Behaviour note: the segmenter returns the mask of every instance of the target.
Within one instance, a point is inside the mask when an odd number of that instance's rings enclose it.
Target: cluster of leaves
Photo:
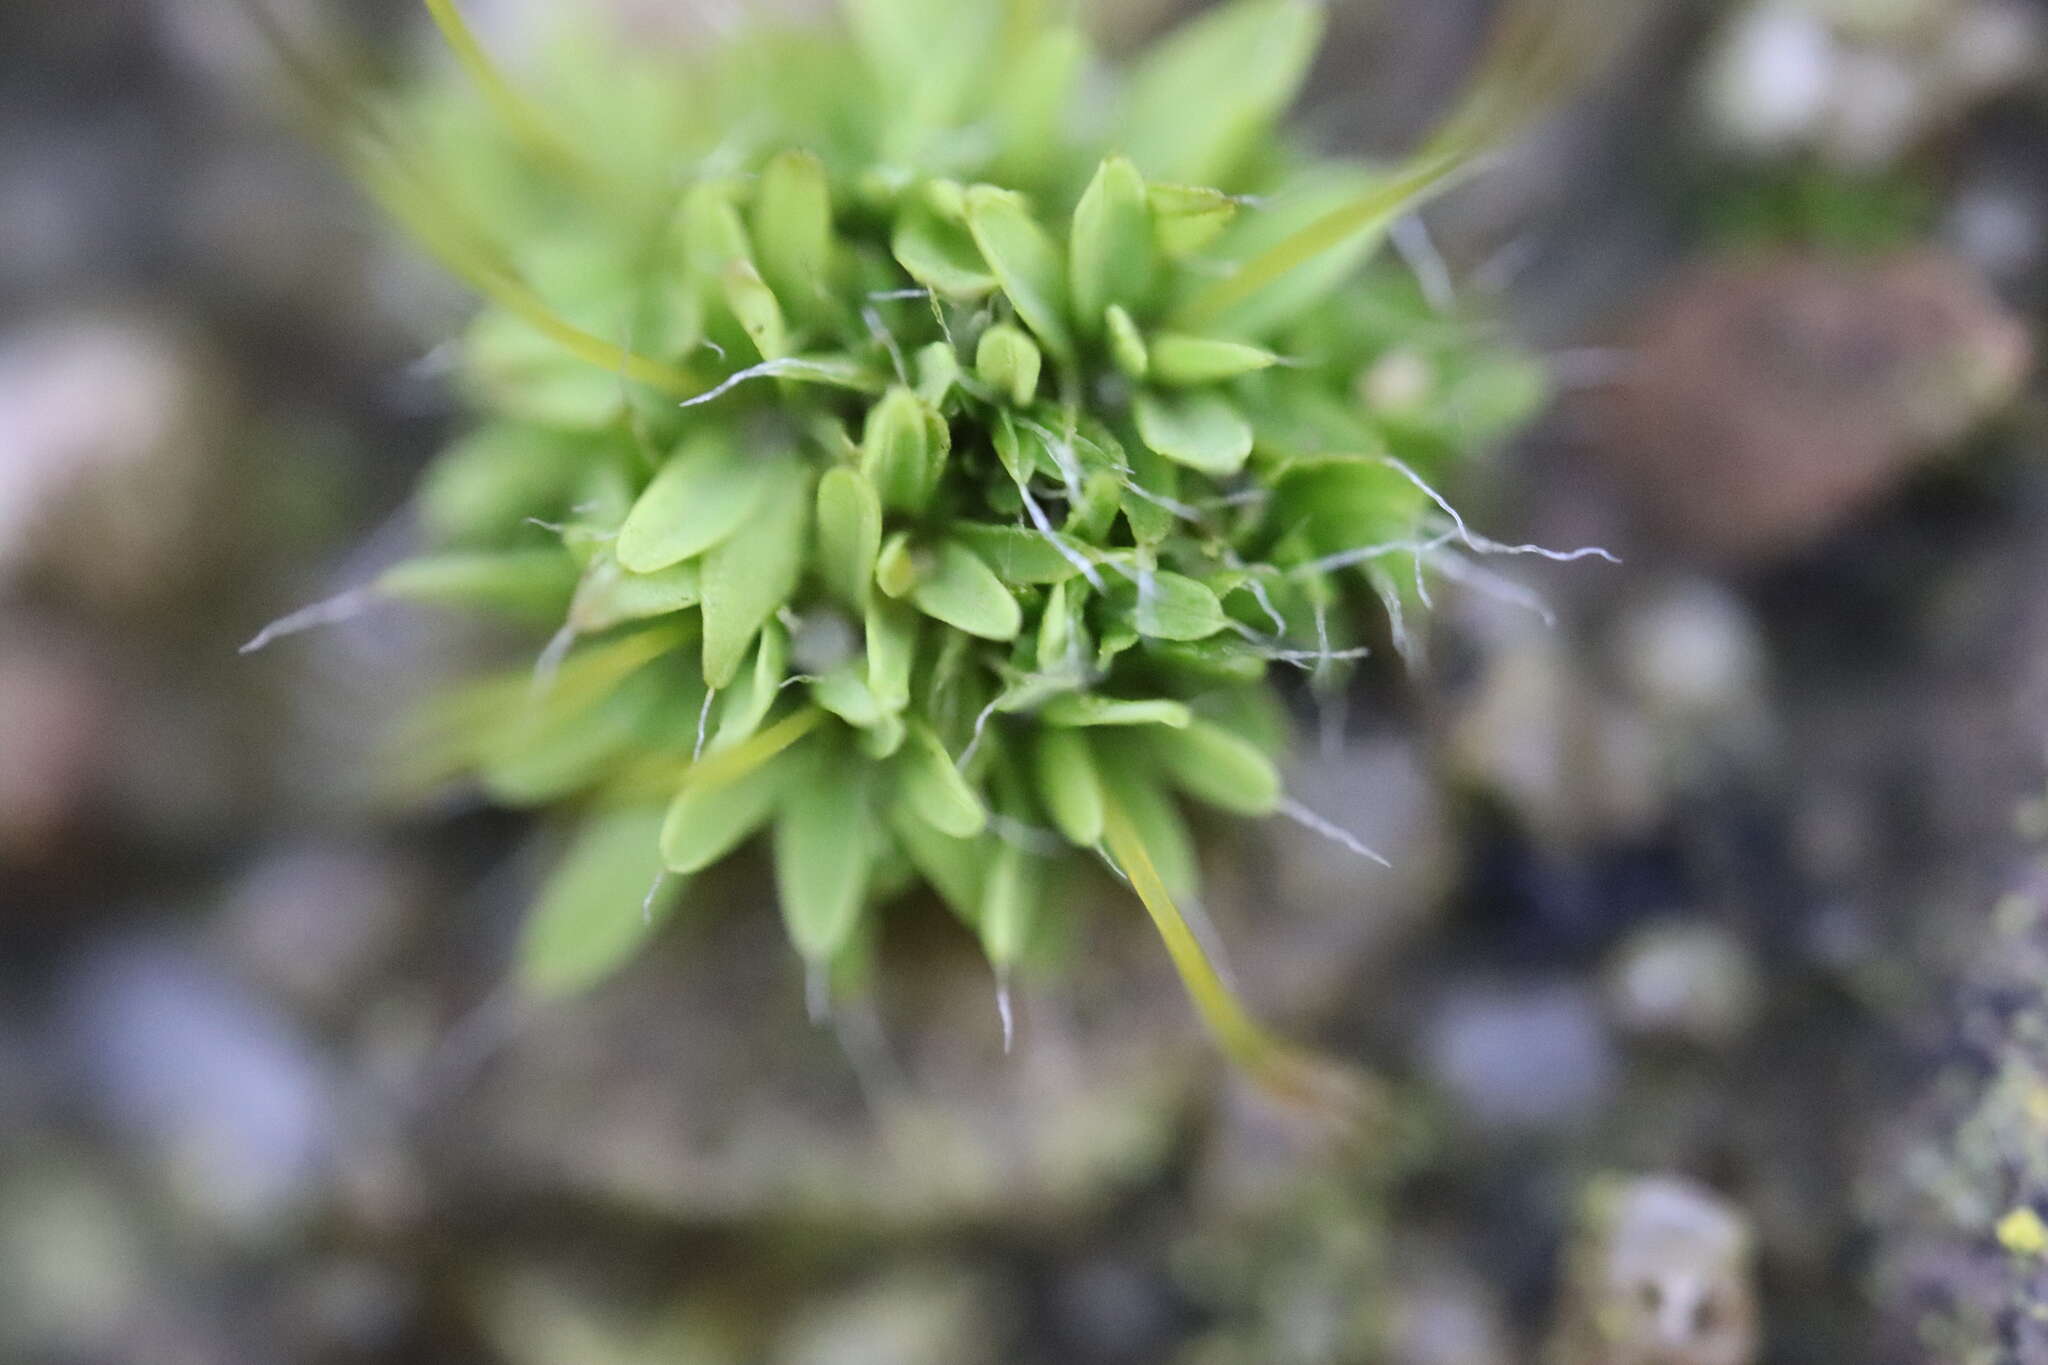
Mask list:
[[[846,0],[839,22],[748,32],[693,60],[568,40],[553,45],[531,101],[495,70],[448,0],[427,0],[471,82],[435,81],[390,113],[360,113],[345,148],[380,199],[487,299],[461,351],[476,427],[431,470],[420,504],[436,549],[377,585],[392,596],[501,608],[559,629],[536,674],[488,682],[438,705],[409,755],[422,778],[472,774],[506,805],[574,809],[582,822],[525,935],[524,976],[544,993],[583,988],[628,959],[700,871],[766,829],[791,941],[820,977],[861,959],[877,904],[927,883],[974,928],[999,971],[1018,963],[1060,902],[1056,881],[1107,861],[1138,891],[1225,1047],[1249,1061],[1264,1047],[1173,908],[1198,879],[1182,798],[1255,817],[1283,807],[1276,669],[1338,674],[1363,611],[1401,613],[1424,577],[1478,544],[1429,488],[1434,470],[1529,413],[1542,382],[1528,361],[1416,306],[1399,275],[1358,282],[1388,226],[1523,111],[1541,55],[1520,49],[1416,160],[1389,173],[1308,156],[1278,131],[1319,45],[1323,12],[1309,0],[1240,0],[1209,11],[1115,74],[1076,28],[1029,0]]]

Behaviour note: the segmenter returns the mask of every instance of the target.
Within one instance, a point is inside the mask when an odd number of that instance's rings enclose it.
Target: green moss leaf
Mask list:
[[[867,896],[870,872],[881,848],[868,792],[842,779],[848,767],[858,774],[859,766],[842,760],[831,769],[816,765],[786,790],[775,827],[774,864],[783,913],[792,942],[803,957],[810,962],[828,962],[850,943]]]
[[[760,632],[752,663],[721,699],[717,729],[709,740],[707,752],[724,752],[751,738],[762,726],[780,694],[787,673],[788,653],[788,633],[779,622],[770,620]]]
[[[978,925],[981,916],[982,892],[988,861],[988,838],[956,838],[935,828],[900,798],[890,809],[889,824],[899,847],[914,867],[948,905],[969,925]]]
[[[1048,700],[1038,714],[1047,725],[1080,728],[1160,725],[1183,729],[1192,722],[1192,714],[1184,704],[1166,699],[1116,699],[1089,693],[1066,693]]]
[[[785,358],[789,353],[788,327],[778,300],[751,260],[738,259],[729,263],[721,274],[723,293],[727,306],[753,344],[761,359],[771,361]]]
[[[560,620],[576,590],[577,568],[574,560],[557,546],[536,549],[495,552],[454,552],[413,559],[393,566],[378,577],[375,589],[385,596],[406,601],[490,610],[544,623]]]
[[[1103,788],[1086,737],[1079,729],[1048,727],[1040,729],[1033,740],[1033,772],[1039,797],[1060,832],[1078,847],[1093,848],[1102,841],[1104,826]]]
[[[684,884],[669,880],[648,901],[648,894],[662,868],[658,840],[664,817],[660,808],[631,808],[592,816],[577,833],[547,881],[524,927],[518,951],[518,975],[525,988],[542,997],[563,997],[588,989],[627,963],[682,899]]]
[[[612,425],[626,408],[627,389],[616,374],[565,356],[559,344],[517,316],[489,311],[476,318],[465,339],[465,386],[490,409],[553,429],[592,431]]]
[[[932,562],[910,591],[910,600],[926,614],[973,636],[1001,642],[1016,638],[1022,627],[1022,612],[1016,600],[984,560],[963,544],[946,540],[931,552]]]
[[[1145,739],[1161,771],[1175,786],[1201,802],[1241,815],[1263,817],[1273,814],[1283,798],[1281,775],[1267,755],[1249,741],[1211,722],[1198,720],[1184,729],[1149,732]]]
[[[1253,430],[1234,405],[1214,394],[1201,392],[1177,397],[1145,392],[1135,400],[1133,410],[1140,436],[1148,448],[1169,460],[1218,478],[1231,477],[1241,470],[1253,447]]]
[[[1000,282],[980,254],[968,232],[928,211],[912,210],[899,220],[890,243],[896,260],[915,281],[941,295],[964,302],[978,301],[997,291]]]
[[[991,964],[1000,970],[1014,966],[1022,957],[1039,912],[1042,896],[1040,861],[1012,843],[997,841],[992,849],[983,888],[979,924],[984,950]]]
[[[997,324],[984,332],[977,346],[976,369],[979,379],[1018,408],[1028,406],[1036,394],[1043,363],[1041,349],[1021,330],[1007,324]]]
[[[1008,182],[1030,184],[1043,179],[1049,152],[1061,145],[1076,108],[1082,106],[1081,81],[1093,54],[1087,35],[1074,24],[1055,24],[1029,37],[1021,50],[1015,52],[994,92],[993,117],[1001,132],[1002,151],[997,162],[998,173]]]
[[[811,695],[819,706],[854,727],[865,729],[881,725],[886,712],[867,684],[863,669],[852,661],[832,670],[811,684]]]
[[[1243,337],[1270,336],[1302,317],[1351,277],[1381,242],[1390,223],[1411,205],[1400,199],[1386,213],[1367,217],[1331,243],[1302,251],[1299,261],[1221,309],[1204,310],[1201,303],[1240,276],[1189,282],[1191,293],[1175,310],[1182,323],[1201,331]],[[1266,210],[1241,218],[1213,249],[1217,259],[1243,263],[1255,262],[1328,216],[1369,197],[1383,179],[1353,167],[1321,166],[1298,173],[1277,191]]]
[[[751,259],[752,252],[748,234],[736,204],[739,188],[732,180],[708,179],[696,183],[685,193],[681,211],[681,235],[684,254],[693,275],[703,281],[717,281],[731,263]]]
[[[621,566],[612,552],[600,552],[584,573],[569,610],[569,625],[579,634],[595,634],[629,622],[652,619],[697,606],[701,599],[701,577],[699,564],[687,561],[649,574],[632,573]]]
[[[1164,333],[1152,338],[1150,345],[1151,375],[1158,383],[1169,386],[1184,387],[1217,383],[1269,368],[1279,362],[1280,357],[1267,349],[1243,343],[1182,333]]]
[[[833,240],[832,205],[824,165],[814,153],[794,149],[772,156],[762,171],[752,214],[753,238],[757,244],[761,272],[777,295],[790,303],[802,315],[816,314],[827,290]]]
[[[994,569],[1003,582],[1009,584],[1056,584],[1078,576],[1080,569],[1072,559],[1042,533],[1032,528],[963,523],[953,528],[954,537],[970,548]]]
[[[723,688],[733,680],[762,626],[788,601],[799,581],[809,540],[808,527],[811,499],[806,475],[795,462],[774,456],[768,461],[769,487],[746,536],[725,541],[707,554],[703,571],[702,592],[704,680],[709,687]]]
[[[1156,243],[1163,256],[1181,262],[1197,256],[1217,240],[1238,216],[1239,202],[1221,191],[1203,186],[1155,183],[1148,186],[1148,203],[1152,211]]]
[[[634,573],[653,573],[699,555],[730,538],[755,515],[774,484],[775,463],[742,453],[722,430],[712,428],[695,435],[666,464],[634,504],[618,534],[618,562]]]
[[[528,518],[556,518],[571,499],[573,487],[587,466],[587,452],[556,434],[538,427],[498,424],[481,428],[441,454],[430,466],[417,497],[423,525],[437,545],[496,541]]]
[[[909,723],[907,743],[895,761],[900,795],[917,816],[941,832],[957,839],[968,839],[980,834],[987,825],[987,812],[974,788],[968,784],[934,731],[921,721]]]
[[[510,806],[535,807],[582,792],[600,783],[620,757],[638,745],[648,719],[662,707],[665,691],[663,674],[653,667],[641,669],[605,695],[578,706],[526,707],[514,722],[490,737],[478,771],[481,784],[493,800]]]
[[[899,713],[909,705],[912,673],[916,657],[921,618],[913,609],[884,598],[875,598],[870,601],[865,618],[865,631],[869,688],[883,708]]]
[[[1175,641],[1203,640],[1225,629],[1229,622],[1215,593],[1201,583],[1170,571],[1157,571],[1141,575],[1139,583],[1118,588],[1118,597],[1128,603],[1132,622],[1139,634],[1148,638]]]
[[[671,871],[687,875],[707,867],[731,853],[769,821],[801,764],[778,759],[735,781],[712,788],[686,787],[669,805],[658,833],[660,858]]]
[[[1067,319],[1068,298],[1065,259],[1020,195],[988,185],[977,185],[967,192],[966,209],[968,226],[978,249],[1020,318],[1049,350],[1061,358],[1073,354],[1074,346]]]
[[[1151,210],[1143,177],[1127,158],[1114,157],[1104,160],[1076,208],[1070,234],[1071,285],[1075,314],[1091,334],[1099,330],[1107,310],[1113,305],[1142,310],[1151,300],[1158,265]]]
[[[946,422],[909,388],[895,387],[868,411],[862,442],[862,469],[874,486],[885,508],[914,514],[924,511],[936,489],[950,445],[950,432]]]
[[[821,478],[817,493],[818,571],[830,590],[843,602],[856,608],[863,607],[871,596],[882,533],[882,505],[873,483],[860,469],[837,465]]]
[[[1300,91],[1323,33],[1322,7],[1313,0],[1235,0],[1188,23],[1157,46],[1135,69],[1122,116],[1122,144],[1145,173],[1165,180],[1230,185],[1254,147],[1271,132]]]
[[[1108,344],[1112,360],[1123,374],[1134,380],[1142,381],[1148,376],[1151,367],[1150,350],[1136,322],[1121,305],[1110,305],[1105,318]]]

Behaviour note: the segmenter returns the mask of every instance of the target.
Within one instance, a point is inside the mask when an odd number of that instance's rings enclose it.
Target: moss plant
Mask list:
[[[377,584],[386,595],[510,611],[555,634],[534,673],[482,683],[432,709],[406,755],[417,779],[475,778],[495,801],[571,815],[576,829],[525,930],[521,973],[542,994],[575,991],[613,971],[689,896],[688,878],[765,834],[791,942],[823,988],[861,959],[882,904],[926,884],[974,929],[999,974],[1023,958],[1071,878],[1108,864],[1149,911],[1207,1024],[1226,1051],[1268,1081],[1288,1082],[1293,1060],[1238,1007],[1175,906],[1197,889],[1184,798],[1248,818],[1285,810],[1276,673],[1340,674],[1364,613],[1415,607],[1428,575],[1484,548],[1429,487],[1446,462],[1524,417],[1542,386],[1524,359],[1404,304],[1406,286],[1360,279],[1387,226],[1523,118],[1574,61],[1573,36],[1551,4],[1512,17],[1466,100],[1411,163],[1379,171],[1312,156],[1280,130],[1321,36],[1322,9],[1306,0],[1242,0],[1206,12],[1119,71],[1100,62],[1081,30],[1032,0],[847,0],[835,22],[750,30],[689,58],[566,39],[514,87],[446,0],[427,3],[468,79],[437,81],[390,105],[324,94],[337,141],[380,201],[485,299],[460,354],[473,424],[429,473],[419,502],[434,549]]]

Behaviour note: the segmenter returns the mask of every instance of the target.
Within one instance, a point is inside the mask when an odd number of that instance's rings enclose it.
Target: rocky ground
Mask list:
[[[1221,1071],[1139,915],[1105,898],[1064,976],[1025,982],[1011,1055],[973,947],[934,909],[900,915],[875,1000],[813,1028],[758,865],[725,873],[723,903],[590,1000],[534,1013],[499,989],[509,940],[551,833],[474,807],[380,810],[365,755],[389,718],[478,647],[441,620],[378,612],[249,660],[234,651],[264,620],[364,580],[407,543],[406,486],[454,418],[439,376],[462,296],[388,235],[291,122],[265,53],[233,6],[202,0],[0,6],[0,1361],[948,1365],[1003,1362],[1463,1365],[2048,1360],[2048,1011],[2040,969],[2048,796],[2048,433],[2037,374],[2048,262],[2048,19],[2007,0],[1805,0],[1653,5],[1609,78],[1407,242],[1417,273],[1549,355],[1559,399],[1535,432],[1473,471],[1458,501],[1492,535],[1617,550],[1624,564],[1504,562],[1510,593],[1447,590],[1411,667],[1370,672],[1340,713],[1304,698],[1295,792],[1394,860],[1384,872],[1302,827],[1212,831],[1209,911],[1245,991],[1268,1015],[1386,1077],[1389,1119],[1368,1150],[1333,1149]],[[1308,126],[1333,146],[1403,146],[1454,84],[1485,4],[1343,5]],[[406,3],[346,7],[365,49],[400,54],[422,38]],[[637,5],[687,38],[734,7]],[[494,8],[494,41],[520,42],[536,5]],[[1146,2],[1104,18],[1133,33],[1170,6]],[[278,6],[334,32],[335,5]],[[1429,385],[1425,356],[1389,386]]]

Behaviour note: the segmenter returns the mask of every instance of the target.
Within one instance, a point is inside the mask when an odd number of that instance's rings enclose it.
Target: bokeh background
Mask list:
[[[1458,502],[1496,538],[1609,546],[1625,564],[1514,567],[1548,611],[1446,590],[1421,662],[1365,672],[1339,715],[1306,707],[1294,789],[1393,858],[1385,872],[1300,828],[1212,831],[1210,909],[1247,993],[1268,1016],[1385,1076],[1401,1120],[1368,1151],[1328,1147],[1239,1085],[1208,1050],[1135,907],[1104,906],[1070,972],[1025,984],[1019,1047],[1004,1056],[986,969],[940,914],[905,914],[878,994],[814,1028],[759,865],[742,859],[660,948],[590,1000],[533,1011],[499,985],[549,831],[459,801],[394,813],[369,799],[381,727],[477,647],[447,618],[384,610],[245,659],[236,648],[267,620],[365,581],[410,543],[405,490],[458,420],[444,381],[464,296],[390,233],[314,145],[264,43],[230,0],[17,0],[0,6],[0,1360],[156,1365],[400,1361],[549,1365],[1212,1365],[2048,1361],[2048,927],[2048,431],[2035,359],[2048,302],[2048,10],[2028,0],[1640,0],[1621,56],[1558,117],[1400,234],[1401,256],[1435,309],[1515,336],[1547,367],[1554,398],[1528,435],[1473,462]],[[1488,21],[1483,0],[1338,0],[1303,129],[1328,148],[1385,156],[1412,145],[1458,86]],[[420,13],[404,0],[273,0],[285,19],[367,80],[437,60]],[[642,35],[702,43],[757,3],[609,0]],[[1108,0],[1084,7],[1116,50],[1194,5]],[[467,6],[506,54],[538,40],[551,0]],[[1417,402],[1438,382],[1424,346],[1390,358],[1366,399]]]

